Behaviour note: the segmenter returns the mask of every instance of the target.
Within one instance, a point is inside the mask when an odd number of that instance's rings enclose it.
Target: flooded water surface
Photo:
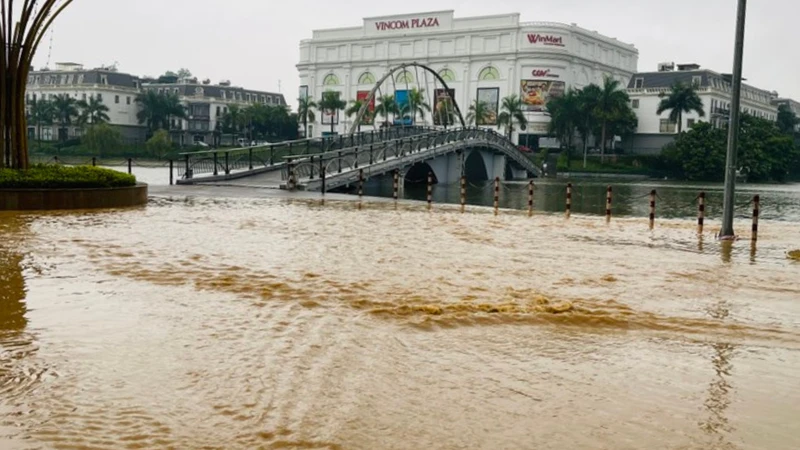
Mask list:
[[[800,266],[787,252],[800,248],[800,225],[792,221],[763,220],[758,248],[743,240],[726,246],[713,239],[713,228],[698,238],[692,219],[660,219],[652,232],[640,217],[614,218],[611,223],[592,215],[501,213],[475,207],[462,214],[455,208],[436,205],[431,212],[414,203],[327,201],[291,199],[203,199],[178,196],[153,198],[147,208],[101,212],[0,214],[0,448],[295,449],[797,449],[800,443],[796,428],[800,410]]]

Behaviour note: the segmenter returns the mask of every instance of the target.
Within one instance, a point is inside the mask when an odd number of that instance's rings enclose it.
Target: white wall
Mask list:
[[[455,72],[456,80],[447,84],[456,91],[456,100],[464,116],[477,95],[477,88],[499,87],[499,99],[512,94],[520,95],[520,81],[527,79],[543,79],[566,82],[566,87],[580,88],[590,83],[601,83],[605,74],[627,83],[638,64],[638,52],[633,46],[576,26],[554,23],[519,24],[519,14],[463,19],[452,18],[452,11],[445,12],[364,19],[364,27],[314,31],[314,39],[301,42],[299,70],[301,85],[308,86],[309,96],[318,100],[326,90],[339,91],[347,101],[354,99],[358,90],[371,90],[373,84],[358,85],[358,80],[362,73],[369,71],[378,80],[389,70],[404,62],[420,62],[439,72],[445,68]],[[528,118],[532,123],[529,132],[544,132],[550,119],[543,113],[527,113]],[[496,68],[501,76],[498,80],[478,81],[479,74],[487,65]],[[405,22],[420,28],[380,30],[380,23]],[[322,115],[318,113],[313,132],[318,137],[322,131],[330,130],[330,125],[320,125]],[[322,86],[327,74],[334,74],[341,82],[334,86]],[[424,87],[429,90],[433,88],[433,76],[428,76],[428,83],[413,83],[408,87]],[[394,89],[390,79],[382,87],[383,94],[392,94]],[[532,70],[548,70],[551,77],[532,76]],[[342,113],[336,132],[346,132]],[[439,26],[421,27],[422,23],[430,24],[433,17]],[[406,89],[404,83],[396,89]],[[420,79],[424,71],[419,69]]]

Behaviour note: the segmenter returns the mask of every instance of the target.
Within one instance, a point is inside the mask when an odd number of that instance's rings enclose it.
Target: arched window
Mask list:
[[[455,82],[456,80],[455,74],[452,70],[448,69],[442,69],[439,73],[440,77],[446,82]]]
[[[396,77],[396,82],[399,83],[413,83],[414,81],[414,77],[409,71],[405,70],[401,71]]]
[[[375,77],[369,72],[363,72],[365,73],[361,74],[358,80],[358,84],[360,85],[364,85],[375,84],[376,82]]]
[[[323,83],[323,85],[327,86],[338,85],[340,84],[339,78],[334,74],[329,74],[324,78]]]
[[[480,71],[478,78],[479,81],[492,81],[500,79],[500,75],[498,70],[492,66],[488,66]]]

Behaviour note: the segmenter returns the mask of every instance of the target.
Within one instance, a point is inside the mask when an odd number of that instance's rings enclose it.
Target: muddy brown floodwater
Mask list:
[[[800,246],[800,224],[763,221],[757,250],[744,241],[725,247],[714,240],[712,227],[699,239],[690,220],[660,220],[651,232],[645,220],[574,215],[568,222],[560,214],[491,214],[490,210],[471,208],[466,214],[438,205],[430,213],[416,203],[367,202],[360,211],[353,202],[304,199],[153,198],[146,208],[126,211],[0,215],[0,448],[19,449],[256,449],[800,449],[800,264],[786,255]]]

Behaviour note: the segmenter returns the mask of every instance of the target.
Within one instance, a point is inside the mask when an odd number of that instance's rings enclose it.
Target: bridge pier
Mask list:
[[[441,156],[428,161],[426,162],[431,168],[435,175],[438,184],[449,184],[459,182],[461,176],[463,163],[461,153],[452,153],[445,156]]]
[[[502,154],[496,154],[493,152],[482,150],[480,152],[487,171],[487,178],[490,179],[500,178],[500,180],[505,180],[506,156]]]

